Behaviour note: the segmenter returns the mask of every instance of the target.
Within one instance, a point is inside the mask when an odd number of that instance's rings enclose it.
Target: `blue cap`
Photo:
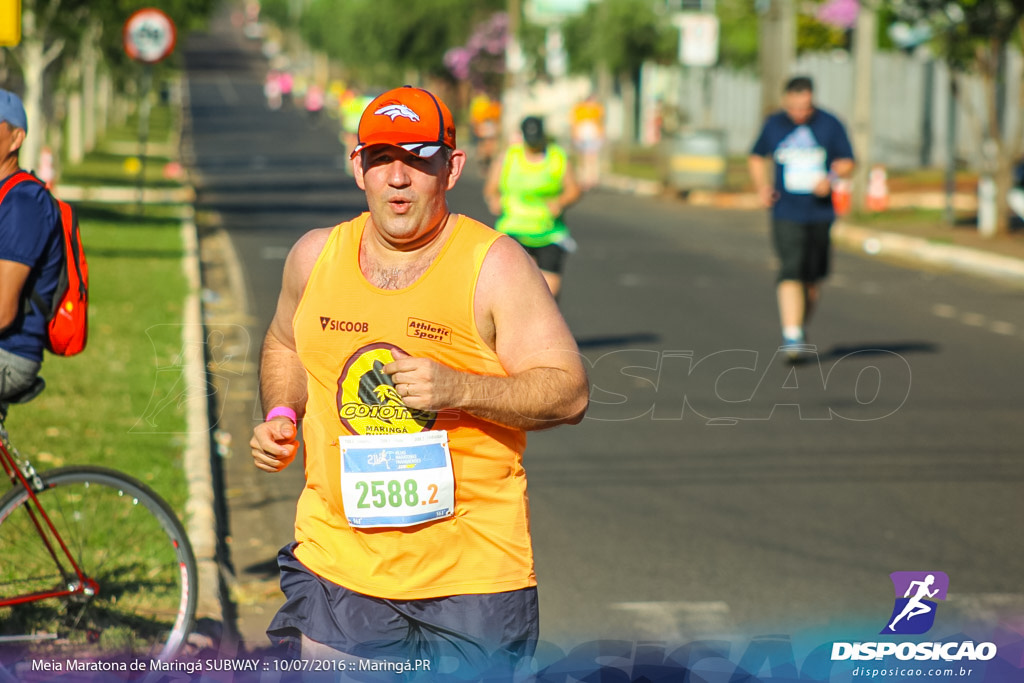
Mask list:
[[[13,127],[27,131],[27,119],[24,107],[19,96],[7,90],[0,89],[0,121],[5,121]]]

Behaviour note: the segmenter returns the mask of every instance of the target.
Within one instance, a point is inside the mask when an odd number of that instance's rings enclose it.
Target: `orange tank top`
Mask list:
[[[306,484],[297,504],[295,556],[318,575],[357,592],[389,599],[421,599],[460,594],[502,592],[536,585],[522,454],[526,440],[524,432],[483,421],[461,411],[426,413],[406,410],[379,368],[392,360],[392,348],[475,374],[507,376],[497,357],[481,337],[474,321],[474,294],[483,259],[499,233],[462,215],[432,265],[412,286],[398,290],[380,290],[367,281],[359,268],[359,246],[369,213],[334,228],[314,266],[292,323],[298,354],[307,372],[308,397],[303,425]],[[450,517],[400,528],[351,527],[342,502],[340,436],[418,433],[427,430],[447,430],[454,480],[454,509]]]

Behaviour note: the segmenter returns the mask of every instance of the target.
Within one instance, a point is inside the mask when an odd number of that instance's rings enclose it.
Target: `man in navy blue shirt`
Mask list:
[[[772,239],[780,264],[777,287],[777,295],[784,347],[791,360],[798,361],[806,350],[804,328],[820,296],[819,282],[828,274],[831,248],[830,230],[835,217],[831,193],[832,182],[837,178],[848,178],[854,167],[853,151],[842,123],[833,114],[815,107],[813,100],[813,83],[809,77],[794,77],[785,85],[782,110],[768,117],[748,159],[749,172],[762,204],[772,210]],[[769,180],[768,161],[774,160],[774,184]]]
[[[6,417],[8,404],[24,397],[26,392],[38,387],[35,382],[42,361],[47,321],[36,305],[27,301],[33,290],[45,301],[51,300],[63,265],[62,237],[57,210],[51,196],[43,186],[34,182],[21,182],[11,188],[0,205],[0,420]],[[27,132],[26,114],[20,98],[12,92],[0,89],[0,186],[20,170],[19,153]]]

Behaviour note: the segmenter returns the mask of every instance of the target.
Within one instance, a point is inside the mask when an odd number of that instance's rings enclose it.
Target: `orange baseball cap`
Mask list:
[[[381,144],[398,146],[418,156],[426,158],[432,156],[443,146],[456,149],[456,130],[450,110],[440,99],[427,90],[407,85],[386,92],[374,99],[362,113],[357,131],[357,143],[349,157],[353,157],[366,147]]]

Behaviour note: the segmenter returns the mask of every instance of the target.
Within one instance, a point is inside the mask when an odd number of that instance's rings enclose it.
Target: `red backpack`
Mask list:
[[[52,353],[62,356],[76,355],[84,349],[87,339],[88,270],[76,213],[73,207],[51,195],[59,211],[63,235],[64,266],[61,270],[57,286],[51,301],[47,302],[34,291],[28,297],[37,305],[48,321],[46,346]],[[13,186],[25,181],[31,181],[42,184],[40,179],[25,171],[18,171],[0,189],[0,203]]]

